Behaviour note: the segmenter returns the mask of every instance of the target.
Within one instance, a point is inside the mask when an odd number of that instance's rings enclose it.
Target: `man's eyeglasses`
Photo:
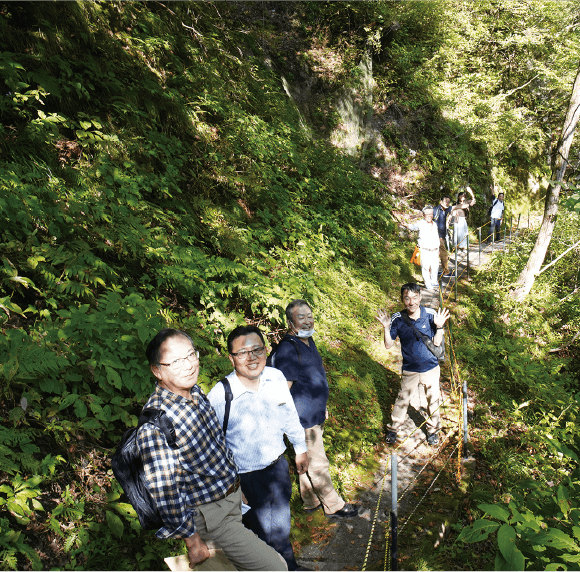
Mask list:
[[[251,350],[243,350],[239,352],[229,354],[237,358],[241,361],[245,361],[251,354],[254,358],[263,356],[266,351],[266,347],[264,346]]]
[[[179,358],[175,360],[170,363],[159,363],[158,365],[167,367],[176,370],[180,370],[185,366],[187,362],[195,362],[199,360],[199,351],[192,351],[187,356],[183,358]]]

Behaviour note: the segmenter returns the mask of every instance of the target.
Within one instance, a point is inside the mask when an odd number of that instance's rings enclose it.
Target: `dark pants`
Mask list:
[[[495,240],[501,240],[501,231],[500,233],[502,219],[499,219],[491,218],[490,229],[490,241],[493,236],[495,232]]]
[[[289,472],[288,463],[283,455],[275,464],[264,469],[240,474],[241,480],[241,488],[251,509],[242,518],[244,525],[255,533],[261,539],[274,549],[285,559],[289,570],[296,570],[297,564],[289,538],[291,526],[290,508],[289,504],[292,490]]]

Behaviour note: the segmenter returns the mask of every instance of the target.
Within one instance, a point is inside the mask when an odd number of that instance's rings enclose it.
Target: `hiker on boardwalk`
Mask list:
[[[426,289],[438,289],[438,275],[440,240],[439,233],[437,224],[433,220],[434,210],[432,206],[428,205],[423,208],[423,219],[414,224],[400,223],[405,227],[410,230],[419,232],[418,241],[418,245],[420,248],[421,270]]]
[[[505,208],[504,197],[504,193],[499,193],[497,199],[495,198],[493,199],[490,213],[491,224],[490,222],[490,233],[489,240],[492,240],[495,233],[495,240],[501,240],[501,225]]]
[[[358,508],[354,505],[346,503],[334,488],[329,471],[329,462],[324,449],[323,436],[323,426],[328,413],[326,408],[329,391],[327,379],[322,360],[312,337],[314,333],[314,318],[310,307],[305,300],[298,299],[290,303],[285,310],[289,329],[270,358],[272,366],[282,371],[288,382],[301,423],[305,430],[309,462],[308,471],[299,476],[300,491],[304,505],[304,511],[309,513],[322,508],[328,517],[349,518],[358,516]]]
[[[299,570],[289,537],[291,528],[290,502],[292,486],[285,454],[284,434],[293,445],[296,454],[295,459],[298,474],[303,474],[308,469],[308,460],[304,429],[301,424],[286,379],[281,371],[266,366],[267,351],[261,331],[256,326],[239,326],[230,333],[227,342],[229,357],[235,370],[226,377],[230,385],[232,397],[227,414],[226,392],[224,384],[218,382],[209,393],[208,397],[222,426],[226,417],[228,421],[224,431],[227,443],[239,468],[242,492],[251,509],[243,515],[243,523],[285,558],[289,570]]]
[[[384,343],[387,350],[394,346],[394,340],[399,337],[403,356],[401,388],[392,412],[392,419],[386,439],[387,444],[396,444],[399,430],[404,422],[411,399],[420,384],[424,385],[426,395],[428,418],[426,422],[428,444],[435,445],[439,443],[440,417],[439,409],[440,403],[440,391],[439,386],[440,368],[438,360],[415,331],[415,329],[432,339],[433,344],[438,347],[443,342],[445,321],[449,318],[449,310],[440,308],[436,311],[421,305],[421,291],[418,284],[410,283],[401,286],[401,299],[406,308],[390,317],[386,310],[379,310],[376,318],[384,327]]]
[[[452,206],[451,215],[451,221],[454,230],[453,237],[453,241],[457,257],[457,250],[464,251],[467,249],[467,238],[468,232],[467,219],[469,212],[469,208],[475,205],[476,201],[473,192],[469,186],[465,188],[472,198],[468,200],[465,192],[460,192],[457,197],[457,202]]]
[[[148,345],[146,354],[152,373],[157,379],[156,388],[144,407],[163,410],[173,425],[176,437],[175,449],[169,446],[162,431],[152,424],[144,424],[138,432],[137,443],[141,454],[147,487],[158,508],[164,525],[156,533],[157,538],[184,538],[191,568],[211,557],[206,541],[210,539],[218,543],[227,557],[240,570],[286,570],[286,564],[279,554],[242,524],[240,480],[232,452],[228,449],[222,430],[215,413],[204,393],[197,384],[200,368],[199,355],[186,332],[166,328],[159,332]]]
[[[451,196],[445,195],[441,197],[440,204],[436,206],[433,211],[433,219],[437,225],[439,237],[439,249],[440,269],[439,274],[447,274],[448,268],[448,259],[449,259],[447,246],[448,218],[451,212]]]

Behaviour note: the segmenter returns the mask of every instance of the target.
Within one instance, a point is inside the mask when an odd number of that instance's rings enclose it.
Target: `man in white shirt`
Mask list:
[[[294,447],[298,475],[304,473],[308,467],[307,446],[303,429],[284,375],[277,369],[266,367],[267,352],[261,331],[256,326],[241,326],[234,329],[228,337],[228,352],[234,371],[227,376],[233,396],[231,403],[228,423],[225,431],[226,443],[233,453],[240,475],[242,492],[251,509],[243,516],[243,523],[282,555],[290,570],[300,569],[296,562],[289,537],[291,524],[289,503],[292,489],[287,462],[283,454],[286,448],[283,437],[285,433]],[[223,383],[217,383],[207,395],[222,425],[226,410],[225,389]]]
[[[491,217],[490,234],[490,240],[495,232],[495,240],[501,240],[500,233],[501,224],[505,207],[504,200],[504,193],[499,193],[497,199],[493,200],[490,216]]]
[[[438,281],[437,276],[439,264],[439,252],[440,242],[437,224],[433,220],[433,207],[428,205],[423,208],[423,213],[424,219],[419,221],[415,224],[410,225],[405,223],[401,225],[413,231],[419,231],[418,245],[420,247],[421,267],[422,274],[426,289],[438,289]]]

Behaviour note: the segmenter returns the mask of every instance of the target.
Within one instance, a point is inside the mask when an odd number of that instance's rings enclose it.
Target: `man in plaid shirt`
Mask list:
[[[164,329],[158,333],[148,346],[146,353],[152,372],[157,379],[156,389],[146,404],[146,408],[162,409],[174,425],[176,436],[176,449],[169,447],[161,431],[152,424],[146,424],[139,430],[138,441],[144,466],[144,474],[165,525],[155,533],[158,538],[185,538],[191,568],[209,558],[210,554],[205,541],[211,539],[218,543],[228,558],[240,570],[287,570],[286,565],[281,556],[242,524],[240,480],[232,454],[227,447],[223,433],[212,407],[197,383],[199,372],[199,356],[186,332],[172,329]]]

